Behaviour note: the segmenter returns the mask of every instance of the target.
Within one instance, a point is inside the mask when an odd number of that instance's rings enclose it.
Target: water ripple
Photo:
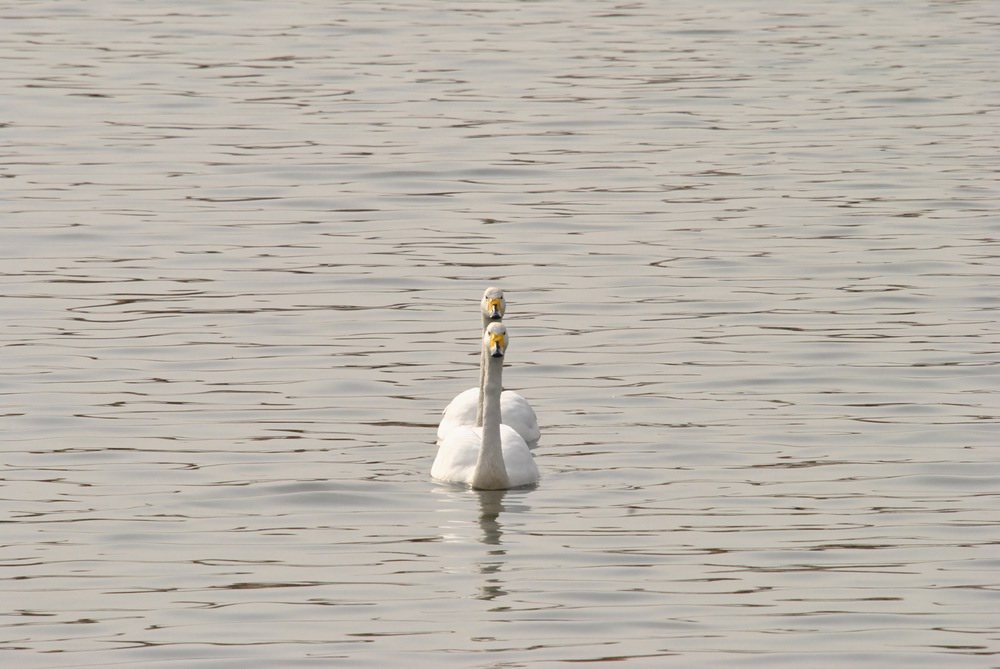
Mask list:
[[[997,356],[996,90],[994,11],[986,2],[785,7],[744,1],[682,7],[651,3],[343,3],[293,2],[241,5],[36,3],[4,9],[5,116],[0,122],[4,323],[1,327],[4,539],[0,655],[27,669],[163,664],[212,667],[422,664],[464,667],[493,662],[535,667],[614,660],[636,666],[805,667],[829,660],[861,667],[981,667],[1000,651],[988,615],[995,608]],[[507,290],[512,343],[504,382],[531,398],[543,426],[537,489],[484,494],[433,484],[428,478],[438,411],[476,378],[479,293],[492,283]]]

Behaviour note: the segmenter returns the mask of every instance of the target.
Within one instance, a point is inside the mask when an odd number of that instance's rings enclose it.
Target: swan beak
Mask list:
[[[501,304],[501,300],[497,298],[488,299],[487,308],[490,319],[497,320],[501,319],[503,315]]]
[[[495,358],[499,358],[503,357],[506,346],[506,337],[502,334],[491,334],[488,348],[491,356]]]

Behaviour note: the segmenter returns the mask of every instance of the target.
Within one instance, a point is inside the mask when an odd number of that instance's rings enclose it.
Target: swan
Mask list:
[[[483,337],[483,346],[487,359],[484,366],[483,407],[483,425],[479,426],[460,425],[451,430],[441,441],[431,471],[432,477],[441,481],[470,484],[474,489],[499,490],[533,484],[539,480],[539,472],[526,442],[514,429],[501,423],[501,399],[503,359],[508,345],[507,330],[502,322],[490,323]]]
[[[484,348],[480,361],[480,382],[479,387],[466,390],[456,396],[444,409],[437,433],[438,443],[452,430],[459,425],[474,426],[482,426],[483,396],[483,384],[488,355]],[[512,391],[501,391],[501,422],[515,429],[528,444],[530,449],[536,447],[540,437],[537,418],[529,402],[522,396]],[[496,287],[488,287],[484,293],[481,303],[482,325],[484,334],[490,323],[501,321],[505,312],[506,304],[503,291]]]

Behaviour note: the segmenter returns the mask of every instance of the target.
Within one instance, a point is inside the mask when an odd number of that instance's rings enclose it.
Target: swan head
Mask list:
[[[506,305],[503,292],[500,288],[494,287],[488,287],[484,293],[481,303],[481,309],[483,314],[487,319],[495,321],[501,320],[504,314]]]
[[[508,342],[507,330],[504,324],[499,322],[494,322],[489,325],[484,335],[483,341],[490,356],[496,358],[502,358],[507,348]]]

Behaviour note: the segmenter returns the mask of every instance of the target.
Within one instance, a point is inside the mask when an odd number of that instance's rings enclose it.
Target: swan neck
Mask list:
[[[483,425],[484,396],[484,390],[486,370],[488,355],[485,346],[481,347],[480,368],[479,388],[477,404],[477,409],[475,422],[475,426],[479,427]],[[484,334],[491,321],[485,312],[482,315],[482,328]]]
[[[501,413],[500,396],[502,389],[502,358],[495,358],[484,353],[486,361],[483,391],[483,410],[482,441],[474,476],[473,487],[481,489],[504,489],[508,487],[509,481],[503,457],[501,431]]]

